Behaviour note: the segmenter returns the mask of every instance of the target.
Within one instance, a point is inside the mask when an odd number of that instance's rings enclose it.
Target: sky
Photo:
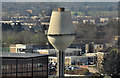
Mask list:
[[[0,0],[0,1],[5,2],[119,2],[120,0]]]

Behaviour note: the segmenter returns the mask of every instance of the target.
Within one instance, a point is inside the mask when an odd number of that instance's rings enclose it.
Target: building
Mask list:
[[[89,43],[88,45],[87,43],[85,49],[86,47],[85,51],[86,49],[86,53],[97,53],[99,51],[103,51],[104,47],[104,44],[99,44]]]
[[[71,57],[65,57],[65,65],[71,65]],[[52,64],[57,63],[57,57],[49,57],[49,62],[52,62]]]
[[[26,45],[22,44],[17,44],[13,45],[10,45],[9,49],[10,47],[10,53],[29,53],[36,52],[36,50],[43,49],[47,48],[45,47],[47,46],[38,45],[34,45],[30,44]]]
[[[32,53],[32,50],[33,46],[31,45],[25,45],[21,44],[17,44],[15,45],[10,45],[10,53],[26,53],[27,52]]]
[[[65,65],[96,65],[97,64],[96,60],[97,61],[96,57],[94,56],[66,56],[65,59]],[[57,57],[49,57],[49,62],[52,62],[53,64],[57,62]]]
[[[85,53],[97,53],[99,51],[103,51],[104,47],[104,44],[100,43],[91,43],[87,44],[73,44],[68,48],[65,50],[65,56],[80,56],[84,54]],[[39,52],[41,54],[54,54],[56,57],[57,53],[57,50],[53,49],[36,49],[32,51],[35,52]]]
[[[48,25],[49,27],[49,22],[41,22],[41,25]]]
[[[104,56],[104,53],[102,52],[97,52],[97,65],[98,69],[102,69],[102,64],[101,64],[103,60]]]
[[[65,56],[79,56],[83,54],[84,53],[81,48],[67,48],[67,50],[65,50]],[[55,57],[57,54],[57,50],[53,49],[36,49],[38,50],[33,50],[33,52],[36,52],[42,54],[53,54]]]
[[[97,52],[97,67],[98,69],[102,69],[103,66],[102,63],[104,59],[104,56],[107,54],[109,54],[107,53],[113,50],[113,47],[108,47],[106,48],[102,51]]]
[[[100,22],[104,23],[109,21],[109,18],[100,18]]]
[[[48,56],[50,55],[44,54],[44,55],[33,53],[35,54],[27,53],[22,54],[24,53],[2,53],[2,78],[48,78]]]
[[[78,24],[80,22],[77,20],[73,20],[73,24]]]

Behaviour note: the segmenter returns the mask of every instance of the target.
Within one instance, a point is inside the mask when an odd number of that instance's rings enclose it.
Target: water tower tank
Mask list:
[[[74,39],[74,35],[75,35],[73,26],[72,19],[70,11],[65,11],[64,8],[58,8],[58,11],[53,11],[52,14],[50,22],[50,25],[48,31],[48,38],[49,42],[53,45],[53,47],[57,48],[56,49],[61,51],[62,50],[63,51],[71,44]]]

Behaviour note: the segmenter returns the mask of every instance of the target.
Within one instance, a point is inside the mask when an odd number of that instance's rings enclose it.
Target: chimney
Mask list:
[[[65,9],[64,7],[60,7],[59,9],[58,7],[58,12],[62,12],[66,10]]]

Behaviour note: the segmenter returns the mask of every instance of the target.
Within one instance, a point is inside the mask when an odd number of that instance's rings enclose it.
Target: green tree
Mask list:
[[[47,37],[45,36],[46,35],[40,32],[39,32],[35,34],[34,35],[32,38],[31,42],[32,44],[45,45],[47,41]]]
[[[15,44],[17,40],[16,37],[16,35],[17,33],[13,31],[9,30],[5,31],[3,31],[2,34],[2,43],[3,45],[1,46],[6,46],[7,47],[11,44]]]
[[[20,32],[16,35],[17,39],[17,43],[26,44],[31,44],[31,40],[33,36],[33,33],[29,31],[23,30],[25,31]]]
[[[109,52],[106,54],[105,55],[102,63],[103,67],[101,70],[101,73],[106,74],[112,77],[113,78],[120,78],[120,53],[117,49],[115,50],[111,50],[113,51]]]

